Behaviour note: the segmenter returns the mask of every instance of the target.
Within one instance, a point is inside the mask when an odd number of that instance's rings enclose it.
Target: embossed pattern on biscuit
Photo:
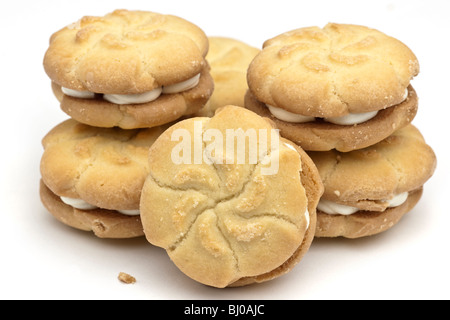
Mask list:
[[[141,199],[141,214],[147,238],[152,244],[165,248],[173,261],[181,270],[194,279],[203,283],[220,287],[226,286],[241,278],[255,276],[274,270],[288,260],[302,243],[307,228],[306,207],[308,202],[300,178],[301,162],[298,152],[282,144],[280,148],[279,171],[277,175],[262,175],[262,169],[268,165],[261,162],[254,164],[195,164],[172,165],[169,152],[175,143],[170,140],[171,132],[180,127],[192,132],[193,121],[187,120],[167,130],[150,150],[150,174],[144,186]],[[249,127],[272,128],[263,118],[258,119],[247,110],[237,107],[230,113],[221,110],[210,120],[203,117],[203,128],[222,130],[234,120],[238,112],[245,112],[249,115],[240,124],[244,130]]]
[[[265,42],[262,51],[253,61],[249,69],[249,86],[251,91],[261,102],[299,114],[318,117],[339,117],[351,113],[360,113],[380,110],[400,103],[411,79],[419,73],[419,65],[417,59],[408,47],[399,41],[376,30],[361,26],[336,24],[331,23],[322,28],[314,27],[298,29],[280,35]]]
[[[217,109],[226,105],[244,106],[244,96],[248,88],[247,81],[247,70],[249,65],[252,60],[260,51],[260,50],[236,39],[223,37],[209,37],[209,50],[206,59],[211,67],[211,75],[214,80],[214,91],[211,97],[205,106],[195,115],[212,117]]]
[[[180,82],[190,78],[201,72],[205,64],[204,58],[208,49],[208,41],[202,30],[195,25],[179,17],[141,11],[117,10],[103,17],[84,17],[77,22],[53,34],[50,40],[50,45],[44,57],[44,66],[47,73],[53,81],[64,87],[75,90],[112,94],[134,94],[149,91],[155,88]],[[172,56],[173,51],[178,54]]]
[[[436,157],[431,147],[427,145],[419,130],[412,125],[408,125],[375,145],[359,150],[344,153],[336,151],[318,152],[308,152],[318,168],[325,187],[323,199],[369,211],[383,211],[390,205],[385,199],[391,199],[400,194],[419,189],[432,175],[436,166]]]
[[[41,161],[41,174],[46,185],[55,195],[77,199],[81,199],[90,204],[100,208],[112,210],[135,210],[139,209],[140,192],[148,171],[147,155],[148,149],[162,131],[160,127],[149,129],[129,130],[96,128],[81,124],[73,120],[67,120],[54,128],[43,139],[44,152]]]

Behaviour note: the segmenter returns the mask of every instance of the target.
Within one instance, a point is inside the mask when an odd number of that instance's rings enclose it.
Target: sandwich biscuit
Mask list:
[[[202,109],[196,114],[199,116],[212,117],[218,108],[228,105],[232,105],[244,107],[244,97],[248,89],[247,80],[247,69],[253,58],[261,51],[241,41],[235,39],[223,37],[209,37],[209,50],[206,58],[211,68],[210,72],[214,82],[214,91],[210,99]]]
[[[79,122],[98,127],[111,127],[118,126],[125,129],[152,127],[168,123],[187,115],[192,115],[204,106],[213,92],[214,85],[205,57],[208,50],[208,39],[199,27],[179,17],[143,11],[117,10],[103,17],[85,17],[53,34],[50,40],[50,44],[44,58],[44,69],[52,81],[52,88],[56,96],[60,101],[62,110]]]
[[[315,213],[317,203],[323,191],[323,187],[317,169],[306,153],[291,142],[272,133],[277,132],[267,120],[244,108],[235,106],[226,106],[217,110],[213,118],[192,118],[177,123],[162,134],[152,146],[149,153],[150,172],[143,189],[141,199],[141,216],[147,240],[154,245],[164,248],[175,265],[188,276],[203,284],[216,287],[241,286],[270,280],[288,272],[300,261],[309,248],[315,231]],[[173,156],[181,154],[180,144],[193,149],[203,147],[203,160],[196,159],[196,152],[188,153],[187,161],[180,163]],[[237,141],[234,147],[225,143],[233,132],[245,134],[245,149],[241,150]],[[249,160],[253,151],[259,152],[260,157],[254,162]],[[270,171],[274,163],[278,163],[278,170]],[[238,156],[245,156],[247,160],[239,162]],[[182,141],[175,138],[183,136]]]
[[[425,141],[418,129],[412,125],[408,125],[377,144],[364,149],[343,153],[334,150],[323,152],[308,152],[319,170],[325,190],[317,209],[317,220],[316,237],[335,237],[358,238],[378,234],[391,228],[408,212],[412,210],[421,197],[424,183],[433,175],[436,165],[436,157],[432,149]]]
[[[100,128],[88,126],[69,119],[54,127],[43,139],[44,152],[41,159],[40,169],[41,173],[40,194],[42,202],[49,212],[59,221],[74,228],[87,231],[93,231],[95,235],[101,238],[127,238],[143,236],[143,231],[140,215],[139,206],[141,190],[148,173],[148,150],[151,145],[163,131],[163,127],[158,127],[145,129],[123,130],[119,128]]]
[[[245,102],[247,108],[263,116],[270,117],[281,131],[281,135],[299,144],[303,149],[313,151],[325,151],[333,149],[344,152],[365,148],[382,140],[394,132],[410,123],[416,115],[418,104],[417,96],[410,83],[411,79],[419,73],[419,63],[412,51],[400,41],[379,31],[362,26],[330,23],[323,28],[313,27],[303,28],[284,33],[265,42],[262,50],[251,63],[248,72],[248,82],[249,88]]]

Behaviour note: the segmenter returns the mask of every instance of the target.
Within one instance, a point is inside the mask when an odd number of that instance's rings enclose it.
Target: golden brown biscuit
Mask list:
[[[370,211],[360,211],[351,215],[332,215],[324,213],[318,210],[317,215],[318,222],[316,230],[316,237],[344,237],[354,239],[364,237],[381,233],[388,230],[398,223],[405,214],[411,211],[420,199],[424,189],[420,188],[410,192],[407,200],[401,205],[397,207],[389,208],[382,212]]]
[[[209,50],[206,58],[211,68],[210,72],[215,84],[214,91],[210,99],[205,106],[196,114],[199,116],[212,117],[218,108],[228,105],[244,106],[244,97],[248,88],[247,81],[247,70],[250,63],[260,50],[249,45],[241,41],[235,39],[223,37],[209,37]]]
[[[280,138],[269,122],[252,112],[238,106],[226,106],[219,109],[213,118],[193,118],[179,122],[165,131],[151,147],[149,155],[150,172],[143,189],[141,199],[141,215],[145,234],[149,242],[165,249],[172,260],[181,271],[198,282],[215,287],[238,286],[270,280],[288,272],[299,262],[309,248],[315,231],[315,209],[323,189],[317,170],[310,158],[290,141]],[[225,146],[226,139],[239,132],[248,134],[246,142],[239,147],[239,138],[234,145]],[[254,163],[250,160],[255,151],[260,155]],[[269,171],[275,163],[279,163],[277,170]],[[239,156],[245,155],[245,161],[239,162]],[[178,156],[183,156],[183,162],[178,161]]]
[[[139,237],[144,235],[142,224],[140,216],[133,216],[122,214],[117,211],[104,209],[80,210],[64,203],[61,198],[51,191],[41,179],[40,186],[40,198],[45,207],[56,219],[64,224],[79,230],[88,231],[92,231],[97,237],[102,238],[118,239]]]
[[[334,237],[341,236],[349,238],[357,238],[382,232],[390,228],[399,221],[402,216],[411,210],[421,197],[423,185],[433,174],[436,166],[436,157],[431,147],[427,145],[421,133],[413,125],[408,125],[377,144],[367,148],[346,153],[342,153],[334,150],[326,152],[309,152],[320,173],[325,189],[324,193],[318,206],[318,220],[316,232],[316,237]]]
[[[372,136],[379,126],[389,129],[389,134],[412,121],[416,106],[391,112],[388,118],[385,111],[402,103],[406,99],[412,100],[412,89],[409,81],[419,73],[419,64],[415,56],[408,47],[401,42],[376,30],[361,26],[330,23],[323,28],[313,27],[299,29],[288,32],[266,41],[260,54],[255,57],[248,70],[248,83],[252,99],[262,103],[258,107],[248,106],[252,110],[263,108],[284,127],[289,127],[291,137],[306,150],[323,151],[337,147],[341,151],[347,151],[368,146],[363,144],[344,144],[336,142],[336,138],[328,144],[328,132],[333,131],[333,135],[340,134],[338,129],[343,128],[341,140],[346,140],[350,126],[357,132],[362,131],[358,139],[374,140]],[[363,129],[362,125],[371,119],[375,120],[380,125]],[[318,131],[316,139],[320,143],[311,143],[312,131]],[[390,117],[410,119],[402,123]],[[322,125],[327,127],[321,132]],[[281,129],[283,136],[285,130]]]
[[[87,126],[71,119],[61,123],[51,130],[43,139],[44,152],[42,156],[40,168],[42,177],[41,190],[41,199],[47,209],[60,221],[75,228],[83,230],[92,230],[98,237],[119,238],[135,237],[144,235],[139,215],[139,204],[142,187],[148,173],[148,164],[147,159],[149,147],[163,131],[164,127],[157,127],[149,129],[124,130],[117,128],[107,129]]]
[[[122,282],[126,284],[132,284],[136,283],[136,278],[126,273],[122,272],[120,272],[118,276],[118,279]]]
[[[58,90],[63,90],[63,97],[59,91],[57,95],[61,100],[62,109],[79,121],[87,124],[104,127],[121,126],[128,129],[161,125],[151,117],[155,111],[166,116],[168,122],[197,111],[206,103],[213,91],[213,83],[205,57],[208,50],[208,39],[199,27],[179,17],[143,11],[117,10],[102,17],[84,17],[77,22],[62,29],[52,35],[49,47],[44,58],[44,69]],[[161,105],[155,106],[162,98]],[[109,107],[112,114],[108,115]]]

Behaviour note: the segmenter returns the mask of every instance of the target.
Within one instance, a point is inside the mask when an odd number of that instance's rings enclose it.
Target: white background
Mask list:
[[[17,1],[6,1],[0,10],[0,79],[1,101],[0,214],[0,298],[5,299],[446,299],[450,298],[450,271],[449,152],[449,67],[450,1],[385,1],[291,1],[281,0],[173,1],[169,0],[157,1]],[[412,82],[420,98],[418,114],[414,122],[438,156],[438,167],[434,176],[426,183],[422,200],[398,225],[384,234],[360,240],[332,239],[315,240],[307,255],[289,274],[267,283],[240,288],[217,289],[204,286],[188,278],[174,266],[164,251],[147,243],[144,238],[129,240],[101,240],[89,233],[75,230],[58,223],[41,205],[38,193],[40,158],[42,154],[41,139],[50,129],[68,117],[60,109],[50,89],[50,82],[42,67],[42,60],[52,33],[86,15],[103,15],[118,8],[138,9],[178,15],[200,26],[207,34],[233,37],[260,48],[264,40],[295,28],[310,26],[323,26],[328,22],[361,24],[375,28],[401,40],[414,51],[421,65],[421,73]],[[138,278],[135,285],[124,285],[116,277],[121,270]]]

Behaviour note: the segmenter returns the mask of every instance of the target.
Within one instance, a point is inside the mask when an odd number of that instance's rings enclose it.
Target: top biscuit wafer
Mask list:
[[[44,68],[51,80],[64,87],[76,90],[110,94],[134,94],[152,90],[163,85],[168,85],[185,80],[201,72],[206,63],[204,59],[208,50],[208,39],[202,30],[195,25],[181,18],[174,16],[142,11],[117,10],[102,17],[84,17],[77,22],[62,29],[51,36],[50,45],[45,55],[44,62]]]
[[[317,117],[338,117],[353,113],[361,113],[379,110],[401,103],[411,79],[419,73],[419,63],[412,51],[400,41],[379,31],[362,26],[330,23],[323,28],[313,27],[303,28],[284,33],[265,42],[261,53],[253,60],[248,71],[249,88],[259,101],[298,114]]]

